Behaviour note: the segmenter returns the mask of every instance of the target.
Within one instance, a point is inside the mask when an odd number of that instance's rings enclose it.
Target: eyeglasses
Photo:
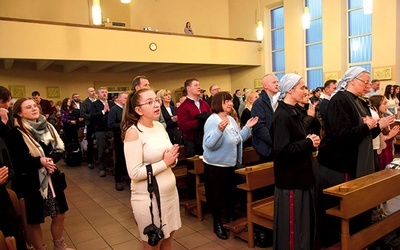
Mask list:
[[[26,109],[31,109],[38,108],[37,104],[33,104],[35,105],[29,105],[23,108]]]
[[[362,82],[367,85],[368,84],[372,83],[368,80],[363,80],[356,77],[354,78]]]
[[[153,108],[156,104],[156,103],[160,105],[161,105],[162,101],[161,98],[157,98],[157,99],[149,101],[145,103],[137,105],[137,106],[141,106],[146,105],[153,106]]]

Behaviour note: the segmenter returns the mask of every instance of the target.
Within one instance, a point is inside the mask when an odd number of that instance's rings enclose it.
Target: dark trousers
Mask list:
[[[211,205],[213,217],[214,224],[222,221],[222,211],[225,210],[228,217],[233,217],[234,210],[235,206],[236,188],[236,184],[235,167],[222,167],[211,165],[204,163],[204,181],[206,196],[207,204]]]
[[[202,155],[203,151],[202,144],[197,144],[193,142],[184,141],[184,145],[186,154],[186,157],[192,157],[196,155]],[[196,198],[196,194],[195,185],[196,187],[195,175],[191,174],[188,174],[187,179],[187,190],[188,198],[190,199],[194,199]],[[189,170],[194,169],[194,167],[193,162],[187,162],[187,169]]]
[[[115,157],[115,183],[121,183],[122,181],[122,176],[127,175],[126,161],[125,160],[124,149],[123,142],[121,138],[121,134],[114,133],[114,137]]]
[[[93,150],[94,141],[94,137],[93,139],[94,133],[94,129],[92,125],[87,125],[86,130],[86,138],[88,143],[87,148],[87,153],[86,151],[87,157],[87,163],[89,164],[93,164],[94,162],[93,154],[94,148]]]
[[[106,157],[106,150],[108,146],[108,138],[109,140],[112,136],[112,132],[110,131],[96,131],[95,133],[97,146],[98,152],[99,165],[99,169],[100,171],[105,170],[107,166]]]

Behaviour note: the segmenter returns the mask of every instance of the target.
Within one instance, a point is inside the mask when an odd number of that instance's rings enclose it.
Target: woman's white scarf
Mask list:
[[[50,141],[54,149],[60,150],[64,150],[64,144],[54,127],[49,123],[46,122],[47,131],[43,133],[40,137],[41,141],[47,145]],[[56,196],[54,190],[52,182],[48,172],[44,167],[43,167],[38,170],[40,187],[39,190],[44,200],[47,198],[48,190],[49,186],[51,191],[53,198]],[[19,129],[26,144],[29,150],[29,153],[34,157],[46,157],[44,152],[42,148],[38,142],[31,135],[26,133]],[[27,120],[22,120],[23,125],[26,129],[31,130],[32,128]],[[15,126],[20,127],[16,121]]]

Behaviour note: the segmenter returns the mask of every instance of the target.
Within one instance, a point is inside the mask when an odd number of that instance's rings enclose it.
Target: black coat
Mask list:
[[[104,132],[109,131],[108,124],[108,117],[109,111],[103,114],[104,105],[100,99],[98,99],[94,102],[93,102],[90,108],[90,115],[91,123],[94,127],[94,131],[97,132]],[[107,100],[110,109],[114,106],[113,102],[109,100]]]
[[[339,91],[329,102],[327,110],[327,118],[324,124],[325,126],[325,137],[323,138],[319,147],[318,160],[321,164],[335,171],[350,174],[351,178],[355,178],[357,164],[358,150],[358,146],[365,137],[371,135],[374,139],[381,131],[379,127],[370,130],[366,124],[360,122],[360,116],[356,108],[351,99],[356,100],[357,96],[347,91]],[[366,114],[372,116],[366,102],[362,102],[363,108]]]
[[[114,105],[110,110],[110,111],[108,115],[108,125],[109,129],[113,131],[113,135],[116,136],[121,136],[121,131],[120,124],[122,120],[123,110],[123,108],[118,105]]]
[[[164,105],[161,106],[161,111],[166,124],[166,130],[169,136],[170,140],[172,144],[180,144],[181,142],[181,134],[179,130],[178,129],[178,123],[172,121],[171,116],[168,112]],[[177,107],[170,105],[172,115],[175,116],[177,115]]]
[[[260,96],[254,103],[252,107],[251,114],[252,117],[259,117],[258,123],[253,126],[252,133],[252,138],[253,146],[259,155],[266,157],[270,157],[272,150],[272,141],[270,133],[270,130],[274,113],[271,103],[270,99],[267,93],[263,90],[260,95]]]
[[[42,167],[40,160],[40,157],[34,157],[29,153],[29,149],[24,140],[21,133],[16,126],[7,133],[4,139],[10,154],[11,159],[15,172],[15,176],[12,182],[12,188],[16,193],[19,198],[24,198],[26,207],[27,217],[28,224],[38,224],[44,222],[44,200],[41,195],[39,190],[40,186],[38,170]],[[57,200],[60,207],[60,213],[65,213],[68,209],[66,199],[60,183],[51,175],[53,185]],[[51,143],[49,146],[41,145],[47,157],[51,150]]]
[[[283,102],[279,102],[279,106],[275,111],[271,127],[271,134],[273,141],[274,170],[275,184],[277,188],[289,190],[298,189],[307,189],[313,187],[315,183],[315,179],[312,167],[313,162],[312,157],[312,151],[315,150],[311,139],[306,138],[307,134],[300,116],[299,113],[294,106],[291,106]]]

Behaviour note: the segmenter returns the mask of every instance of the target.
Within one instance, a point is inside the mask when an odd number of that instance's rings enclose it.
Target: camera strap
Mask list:
[[[153,193],[155,194],[157,205],[159,213],[160,223],[160,230],[162,227],[161,211],[161,207],[160,196],[158,186],[155,176],[153,175],[152,168],[151,164],[147,164],[149,165],[146,165],[147,172],[147,176],[148,190],[150,198],[150,205],[149,209],[150,209],[152,223],[154,224],[153,206],[152,203]]]

